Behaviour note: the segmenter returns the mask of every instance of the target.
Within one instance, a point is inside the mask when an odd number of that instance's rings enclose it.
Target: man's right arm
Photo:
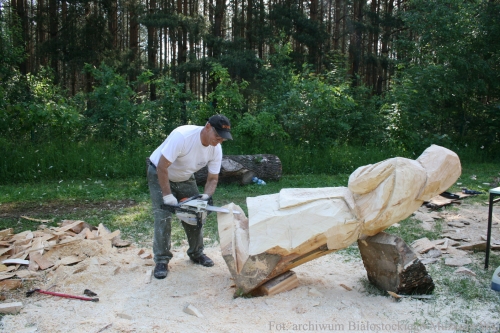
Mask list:
[[[173,163],[168,160],[161,154],[157,167],[157,172],[159,184],[161,188],[163,196],[163,200],[165,204],[173,205],[177,205],[177,199],[172,195],[169,181],[168,172],[168,167]]]

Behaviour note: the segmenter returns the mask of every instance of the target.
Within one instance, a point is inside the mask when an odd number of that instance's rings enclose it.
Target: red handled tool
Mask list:
[[[61,293],[47,291],[39,289],[35,289],[28,291],[26,294],[27,297],[31,296],[34,292],[55,296],[67,298],[72,298],[87,301],[99,302],[99,298],[94,298],[82,296],[72,295]]]

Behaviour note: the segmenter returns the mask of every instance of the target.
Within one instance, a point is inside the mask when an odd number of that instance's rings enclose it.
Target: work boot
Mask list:
[[[154,270],[154,277],[157,279],[165,279],[168,273],[168,264],[162,263],[157,263]]]
[[[191,257],[190,258],[194,263],[202,265],[206,267],[209,267],[214,266],[214,262],[207,256],[205,254],[201,254],[200,256],[195,258]]]

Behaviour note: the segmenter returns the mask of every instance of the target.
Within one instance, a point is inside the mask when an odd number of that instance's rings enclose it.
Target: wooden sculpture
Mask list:
[[[247,198],[248,219],[239,206],[232,204],[225,206],[231,210],[238,210],[242,214],[218,214],[218,226],[222,253],[240,293],[245,294],[255,292],[259,286],[299,265],[324,255],[347,247],[359,239],[374,235],[395,223],[410,216],[425,201],[445,191],[457,180],[461,173],[461,166],[458,156],[452,151],[436,145],[427,148],[416,160],[398,157],[393,158],[371,165],[360,167],[351,174],[347,187],[307,188],[281,189],[280,193]]]

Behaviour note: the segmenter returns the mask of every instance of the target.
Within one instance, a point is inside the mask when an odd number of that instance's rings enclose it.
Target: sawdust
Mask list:
[[[231,276],[218,247],[207,248],[205,252],[215,261],[215,267],[207,268],[191,263],[185,253],[186,247],[174,248],[174,257],[169,265],[170,271],[166,280],[146,279],[146,273],[154,267],[151,259],[141,259],[138,247],[123,248],[106,247],[102,245],[88,250],[88,258],[72,266],[61,266],[50,272],[39,276],[34,286],[42,289],[54,286],[51,291],[82,295],[85,288],[97,293],[100,302],[90,302],[38,294],[26,298],[23,292],[14,293],[5,302],[21,301],[24,306],[19,314],[3,316],[0,327],[1,332],[257,332],[309,331],[314,332],[330,331],[353,332],[452,332],[464,327],[453,326],[467,318],[472,323],[469,329],[483,332],[498,331],[498,313],[488,305],[473,301],[466,302],[458,298],[437,297],[429,301],[405,297],[398,300],[387,296],[376,296],[365,291],[366,272],[360,259],[342,253],[334,253],[294,268],[301,285],[296,289],[273,296],[250,298],[234,298],[235,290]],[[486,229],[487,207],[476,205],[464,206],[455,214],[468,219],[470,224],[461,229],[469,234],[471,239],[481,238]],[[185,313],[183,309],[190,304],[201,312],[202,318]],[[66,254],[76,254],[86,246],[75,244]],[[494,228],[494,239],[500,239],[498,224]]]

